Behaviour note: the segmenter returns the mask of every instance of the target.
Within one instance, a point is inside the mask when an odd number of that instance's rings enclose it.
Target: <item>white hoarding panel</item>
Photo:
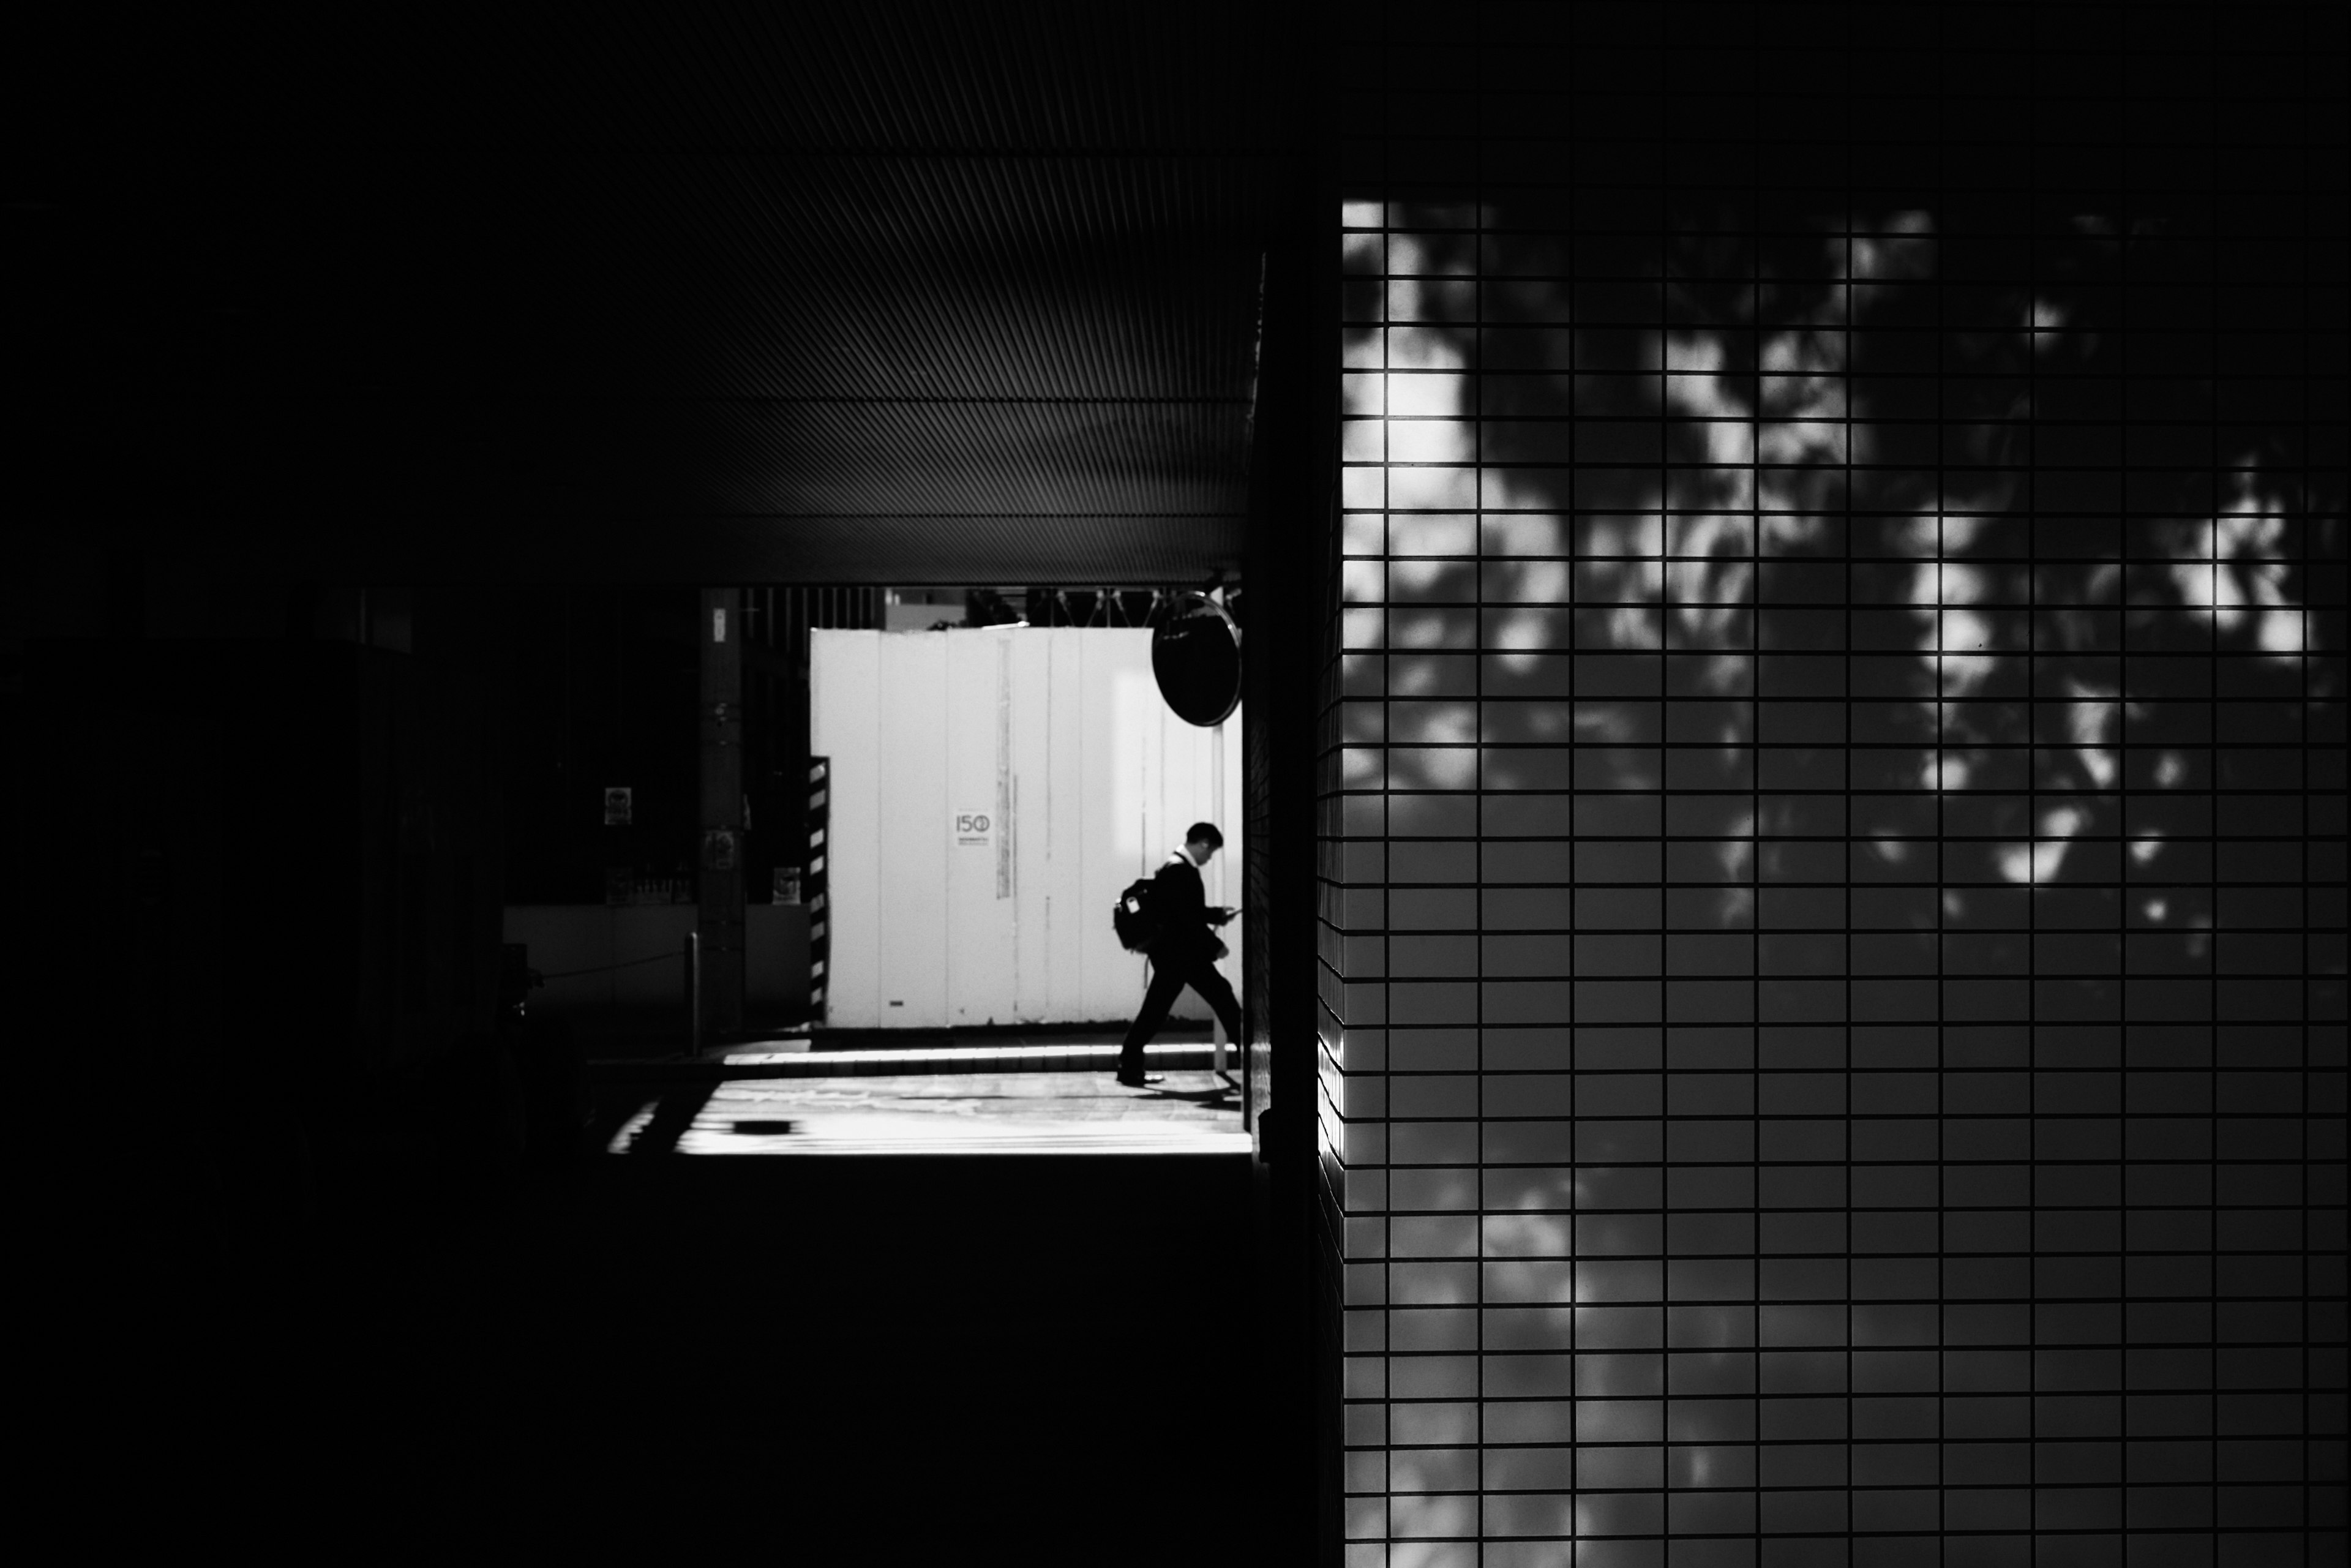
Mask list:
[[[1019,632],[1008,629],[917,634],[943,648],[946,678],[943,733],[949,805],[959,827],[946,862],[945,906],[948,934],[944,1022],[956,1027],[1015,1022],[1009,815],[1009,642]]]
[[[1105,919],[1110,903],[1089,895],[1101,879],[1089,877],[1085,825],[1087,734],[1084,725],[1082,639],[1055,630],[1044,641],[1046,698],[1041,717],[1043,754],[1035,778],[1041,781],[1043,832],[1032,832],[1028,841],[1044,861],[1046,903],[1041,946],[1046,956],[1042,1017],[1081,1021],[1096,1016],[1086,1007],[1085,979],[1090,922]],[[1127,956],[1114,946],[1111,956],[1095,955],[1101,962],[1125,961]]]
[[[881,835],[882,797],[874,783],[880,778],[881,643],[859,632],[811,631],[811,666],[824,674],[811,683],[811,753],[831,758],[832,786],[830,793],[827,856],[831,956],[827,1003],[827,1020],[838,1027],[875,1027],[879,1022],[880,864],[875,852]],[[859,787],[844,791],[839,782],[845,778],[861,781]]]
[[[946,997],[949,916],[945,895],[950,844],[946,830],[956,807],[949,789],[949,751],[944,741],[948,715],[948,637],[946,633],[870,634],[881,641],[880,777],[864,786],[879,789],[880,1026],[941,1027],[948,1023]],[[834,789],[844,796],[861,786],[835,770]]]
[[[1217,730],[1195,729],[1168,712],[1151,676],[1149,632],[1132,629],[999,628],[933,632],[814,632],[811,636],[811,750],[833,758],[834,1024],[849,1028],[1123,1021],[1136,1008],[1145,982],[1145,961],[1119,946],[1108,912],[1126,883],[1153,872],[1192,821],[1217,821],[1227,846],[1205,876],[1211,904],[1237,904],[1241,839],[1238,714]],[[1187,992],[1176,1016],[1205,1019],[1207,1009]],[[1238,987],[1238,957],[1223,966]]]
[[[1012,1015],[1024,1019],[1053,1017],[1051,975],[1053,844],[1050,823],[1050,719],[1052,706],[1050,656],[1054,640],[1031,629],[1006,639],[1008,685],[1013,699],[1005,711],[1009,749],[1008,825],[1010,836]]]

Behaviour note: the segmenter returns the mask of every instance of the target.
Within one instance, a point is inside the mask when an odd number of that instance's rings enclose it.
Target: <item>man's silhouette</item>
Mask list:
[[[1208,927],[1226,924],[1236,912],[1228,908],[1208,909],[1199,869],[1222,847],[1222,834],[1212,822],[1193,823],[1183,848],[1173,852],[1154,876],[1147,909],[1156,930],[1145,950],[1152,963],[1152,979],[1139,1011],[1125,1038],[1117,1070],[1119,1083],[1143,1088],[1160,1080],[1144,1072],[1144,1048],[1165,1019],[1180,990],[1187,984],[1211,1006],[1229,1039],[1238,1046],[1242,1039],[1239,1006],[1229,984],[1214,966],[1225,947]]]

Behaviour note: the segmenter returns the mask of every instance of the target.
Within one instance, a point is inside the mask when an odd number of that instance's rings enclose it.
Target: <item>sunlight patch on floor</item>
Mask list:
[[[730,1065],[806,1064],[816,1061],[845,1065],[901,1062],[917,1064],[1039,1059],[1092,1065],[1114,1063],[1122,1049],[1116,1042],[1061,1045],[1025,1043],[1008,1046],[970,1046],[810,1051],[804,1046],[795,1050],[744,1050],[729,1051],[725,1059]],[[1145,1045],[1145,1058],[1207,1056],[1213,1048],[1199,1041]],[[1238,1051],[1228,1046],[1224,1055],[1228,1065],[1238,1065]]]
[[[758,1079],[721,1083],[676,1140],[675,1152],[691,1155],[789,1155],[919,1153],[1247,1153],[1253,1142],[1240,1124],[1238,1094],[1229,1078],[1207,1071],[1171,1071],[1149,1090],[1125,1089],[1103,1072],[1030,1072],[916,1074],[799,1080]],[[618,1128],[607,1152],[625,1155],[654,1116],[650,1105]]]

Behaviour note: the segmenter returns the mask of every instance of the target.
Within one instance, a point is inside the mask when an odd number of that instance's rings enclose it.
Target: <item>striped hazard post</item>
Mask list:
[[[809,776],[809,853],[803,899],[809,909],[810,976],[810,1002],[811,1022],[821,1022],[825,1017],[829,980],[830,921],[827,831],[829,821],[829,758],[811,757]]]

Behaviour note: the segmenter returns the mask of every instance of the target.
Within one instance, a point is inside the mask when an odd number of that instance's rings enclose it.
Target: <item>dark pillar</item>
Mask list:
[[[742,708],[743,633],[739,590],[706,589],[702,591],[699,622],[700,672],[698,725],[700,771],[698,916],[702,961],[701,1008],[705,1030],[721,1038],[742,1030],[746,988],[743,719]]]
[[[1338,643],[1332,634],[1340,423],[1339,392],[1339,214],[1333,85],[1322,40],[1335,23],[1321,5],[1273,9],[1268,45],[1286,61],[1290,159],[1280,221],[1268,235],[1252,444],[1250,546],[1242,594],[1249,795],[1250,1098],[1259,1149],[1260,1315],[1251,1403],[1261,1423],[1256,1463],[1269,1481],[1263,1562],[1337,1567],[1345,1549],[1341,1335],[1342,1259],[1323,1217],[1328,1204],[1319,1164],[1320,796],[1318,764]]]

